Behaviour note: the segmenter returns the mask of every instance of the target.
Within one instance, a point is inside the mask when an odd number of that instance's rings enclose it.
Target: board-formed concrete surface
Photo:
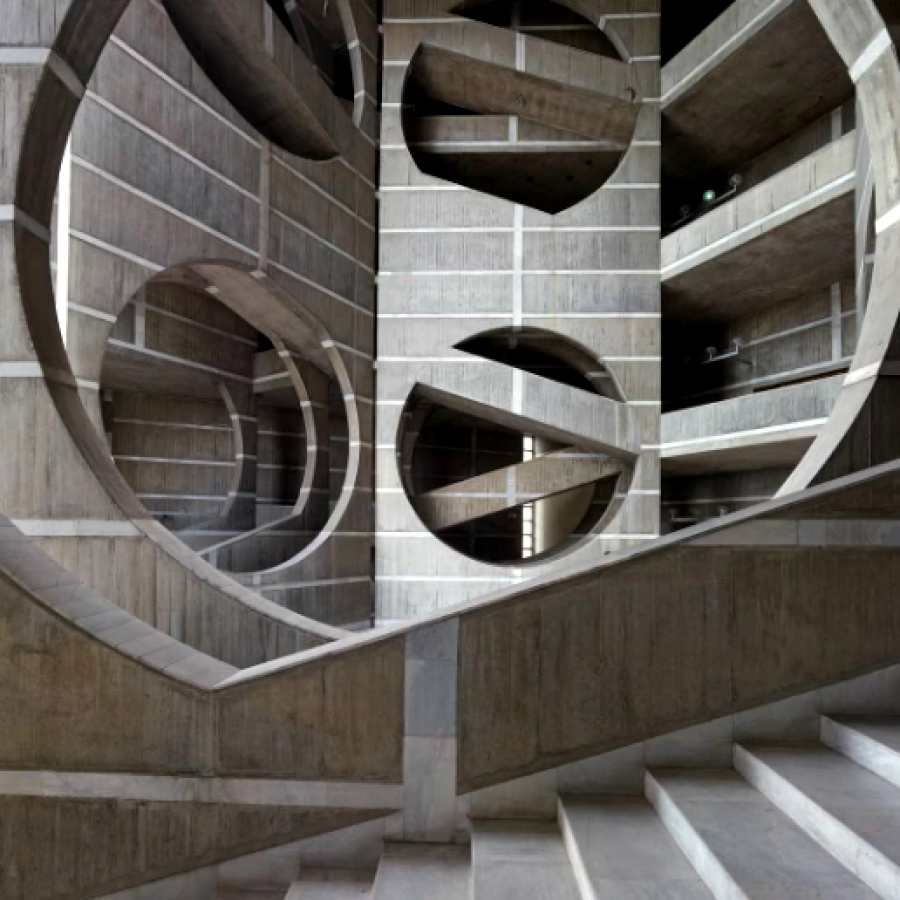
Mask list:
[[[361,894],[424,873],[423,897],[450,867],[458,895],[578,896],[604,877],[602,853],[584,850],[564,809],[572,794],[647,795],[683,856],[667,860],[694,894],[896,896],[894,740],[900,637],[895,609],[900,547],[900,466],[895,439],[900,69],[892,40],[893,4],[858,0],[737,2],[681,55],[701,51],[680,97],[660,90],[659,0],[570,0],[562,9],[488,25],[470,5],[390,0],[381,17],[369,4],[249,4],[233,72],[222,74],[222,56],[194,60],[159,2],[43,1],[4,9],[0,61],[4,76],[0,305],[0,661],[4,724],[0,737],[0,894],[46,900],[234,897],[236,891],[285,897],[320,881]],[[112,458],[102,427],[104,349],[111,344],[121,383],[137,386],[158,316],[146,303],[147,284],[176,282],[206,293],[266,335],[289,377],[247,377],[247,395],[275,399],[309,365],[330,368],[346,420],[338,490],[329,491],[327,520],[298,553],[280,541],[276,509],[243,549],[255,565],[229,578],[154,520]],[[815,232],[832,236],[815,284],[776,278],[775,329],[757,347],[786,340],[797,363],[737,385],[730,369],[713,393],[687,396],[694,349],[676,347],[663,385],[665,305],[661,305],[661,112],[672,117],[687,96],[721,96],[723,81],[754,83],[761,58],[800,66],[815,63],[775,93],[790,114],[761,129],[759,93],[742,91],[726,162],[710,147],[696,161],[749,172],[746,190],[665,238],[690,256],[698,340],[719,356],[747,312],[736,293],[709,304],[703,290],[732,291],[715,266],[742,247],[740,230],[845,178],[838,199],[854,212]],[[404,468],[423,423],[410,398],[496,430],[498,470],[515,481],[527,462],[502,441],[529,437],[539,467],[578,442],[621,468],[607,516],[565,549],[506,567],[468,557],[431,534],[416,513]],[[746,434],[816,422],[804,459],[778,457],[783,496],[659,539],[663,399],[676,405],[683,440],[742,434],[746,486],[761,481],[767,442]],[[461,72],[460,88],[483,91],[485,73],[506,72],[496,109],[476,96],[441,95],[471,107],[454,125],[462,156],[437,174],[418,161],[453,153],[454,130],[405,77],[421,46],[420,91],[438,95],[434,70]],[[321,165],[289,153],[290,136],[255,129],[240,116],[254,93],[280,107],[308,156],[341,156]],[[236,497],[271,463],[252,452],[252,428],[238,425],[227,466]],[[250,420],[234,383],[227,402],[209,371],[191,387]],[[542,210],[554,177],[572,185],[592,161],[604,177],[562,189],[557,213]],[[784,261],[797,234],[790,216],[762,237]],[[612,133],[578,122],[592,104],[621,114]],[[250,99],[225,77],[252,69],[291,86],[246,85]],[[303,492],[323,488],[309,468],[284,519],[297,532]],[[372,616],[411,620],[353,634],[297,614],[358,627]],[[176,391],[186,368],[154,361],[145,371]],[[491,169],[472,160],[496,152],[494,163],[524,176],[490,189]],[[297,84],[321,75],[305,102],[328,134],[325,141],[296,102]],[[122,311],[139,304],[131,343],[118,331]],[[556,90],[568,119],[536,110]],[[225,529],[247,512],[234,503],[221,512]],[[711,457],[681,478],[713,478]],[[519,515],[517,482],[500,513]],[[532,192],[513,190],[536,173],[547,179]],[[744,112],[770,147],[749,140]],[[800,76],[818,78],[823,92],[811,95]],[[817,331],[826,297],[829,341]]]

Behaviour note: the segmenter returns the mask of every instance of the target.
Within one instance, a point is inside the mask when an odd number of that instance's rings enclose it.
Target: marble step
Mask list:
[[[806,746],[750,746],[736,745],[735,750],[735,765],[741,773],[843,864],[881,897],[900,900],[900,789],[872,772],[824,745]]]
[[[612,798],[561,797],[559,807],[559,822],[583,900],[659,900],[664,897],[682,900],[711,900],[712,895],[649,804],[641,798]]]
[[[823,716],[821,720],[821,736],[823,743],[900,788],[900,718],[883,716]]]
[[[215,895],[215,900],[285,900],[285,893],[281,891],[260,890],[262,891],[244,890],[237,888],[229,888],[227,889],[219,889]]]
[[[471,900],[583,900],[560,830],[554,822],[474,821],[472,839],[472,887]]]
[[[311,871],[301,872],[297,879],[291,886],[284,900],[360,900],[371,896],[375,874],[366,871],[342,870],[332,871]]]
[[[470,868],[470,848],[453,845],[419,845],[394,843],[387,845],[380,861],[371,894],[372,900],[448,900],[469,900]]]
[[[648,772],[646,778],[647,797],[674,838],[717,900],[811,900],[817,898],[832,900],[875,900],[879,896],[856,878],[763,794],[732,770],[669,770]]]

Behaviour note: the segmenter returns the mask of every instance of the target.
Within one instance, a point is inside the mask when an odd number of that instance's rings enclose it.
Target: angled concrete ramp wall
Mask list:
[[[0,896],[44,900],[97,895],[388,814],[401,804],[402,637],[336,660],[285,669],[229,687],[216,687],[235,675],[237,670],[173,640],[98,597],[40,550],[6,519],[0,519],[0,702],[4,710],[0,741],[0,830],[3,864],[0,868]]]

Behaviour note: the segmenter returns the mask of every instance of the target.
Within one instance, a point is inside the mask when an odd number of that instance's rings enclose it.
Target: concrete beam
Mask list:
[[[578,453],[577,448],[571,447],[521,464],[502,468],[422,495],[415,500],[416,511],[431,530],[444,529],[603,480],[617,478],[623,471],[622,463],[607,457]]]
[[[663,470],[666,475],[694,475],[715,472],[731,472],[784,467],[796,464],[825,425],[844,382],[844,375],[789,386],[668,413],[663,416],[661,453]]]
[[[674,317],[724,321],[733,320],[853,276],[855,255],[854,238],[854,206],[856,134],[851,133],[665,238],[662,247],[662,270],[665,313]]]
[[[852,97],[854,89],[844,65],[806,0],[739,0],[663,68],[663,105],[664,169],[671,177],[690,179],[717,169],[728,174],[742,163],[756,157]]]
[[[436,404],[530,434],[610,455],[627,461],[635,458],[641,450],[639,436],[628,407],[604,397],[488,360],[472,357],[459,351],[451,351],[450,359],[459,357],[458,362],[434,363],[421,367],[415,389],[425,398]]]
[[[493,115],[516,115],[528,120],[578,133],[587,137],[607,142],[622,152],[630,145],[640,106],[604,93],[583,89],[473,58],[468,55],[424,44],[413,58],[410,74],[411,81],[430,98],[475,112]]]

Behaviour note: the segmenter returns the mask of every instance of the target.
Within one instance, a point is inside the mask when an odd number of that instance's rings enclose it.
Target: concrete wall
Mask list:
[[[534,327],[573,339],[616,377],[643,447],[632,486],[619,514],[575,550],[577,557],[593,558],[658,533],[658,466],[652,445],[658,444],[659,358],[658,238],[659,216],[659,118],[651,99],[658,94],[658,2],[646,0],[622,5],[608,27],[632,59],[630,66],[542,41],[538,32],[517,38],[502,29],[448,15],[449,4],[388,3],[384,11],[384,77],[381,182],[381,269],[379,278],[377,575],[378,615],[390,619],[410,616],[478,595],[543,571],[542,567],[493,566],[467,559],[445,546],[426,530],[406,495],[397,466],[398,434],[405,406],[417,381],[452,393],[477,372],[495,410],[480,412],[488,418],[524,409],[512,400],[513,368],[479,362],[477,370],[453,346],[491,329]],[[405,141],[401,117],[402,88],[410,59],[422,42],[488,59],[501,66],[616,96],[630,85],[642,102],[633,144],[608,185],[567,211],[553,216],[424,174],[416,164]],[[580,391],[570,391],[568,401],[557,391],[553,409],[564,415]],[[516,130],[517,140],[533,140],[535,134]]]
[[[331,620],[356,621],[369,615],[370,539],[364,535],[369,519],[373,385],[372,373],[374,281],[376,136],[375,92],[377,32],[373,10],[364,3],[352,4],[366,84],[360,131],[345,157],[323,165],[297,159],[261,140],[211,84],[186,51],[161,6],[148,0],[130,3],[98,63],[74,125],[71,156],[64,169],[56,222],[69,241],[56,241],[57,249],[66,248],[57,263],[57,282],[67,295],[69,359],[83,405],[97,428],[100,424],[99,387],[101,352],[115,318],[149,278],[182,262],[214,259],[266,274],[266,282],[327,327],[332,351],[347,373],[344,391],[360,425],[355,467],[343,492],[344,504],[330,530],[330,543],[343,542],[339,550],[326,546],[310,577],[296,571],[289,580],[301,587],[269,593],[270,598],[299,609],[310,593]],[[4,509],[39,533],[39,522],[63,520],[74,534],[86,522],[148,517],[120,483],[114,501],[93,474],[103,468],[100,436],[60,422],[55,426],[63,443],[68,430],[81,450],[44,440],[58,467],[43,489],[33,482],[45,480],[41,469],[4,501]],[[31,442],[45,430],[33,427],[34,410],[47,406],[33,397],[36,385],[23,382],[8,404],[24,409],[12,455],[4,459],[4,486],[16,483],[15,473],[23,464],[33,469]],[[269,7],[258,1],[250,24],[263,30]],[[21,333],[21,325],[8,350],[15,356]],[[365,515],[345,515],[351,500]],[[66,118],[57,116],[55,126],[65,131]],[[79,71],[86,80],[91,73],[88,65]],[[83,414],[73,405],[71,414],[80,420]]]

